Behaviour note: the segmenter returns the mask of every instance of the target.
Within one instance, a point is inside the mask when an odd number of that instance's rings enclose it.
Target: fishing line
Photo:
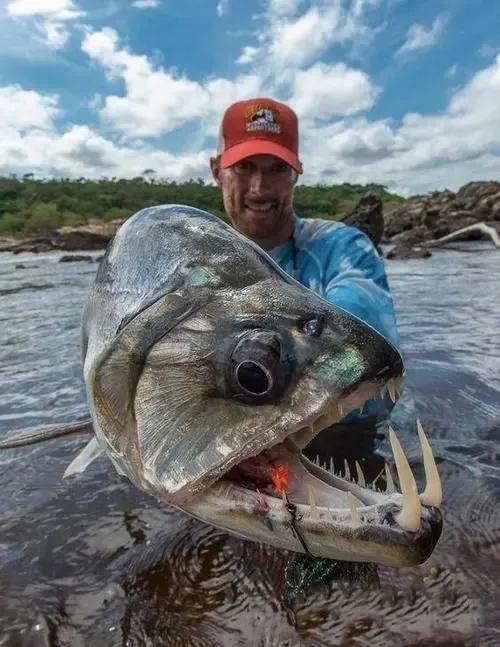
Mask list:
[[[306,544],[304,539],[297,528],[296,522],[301,519],[297,519],[297,509],[296,505],[290,502],[287,495],[285,493],[285,498],[286,502],[285,507],[289,513],[291,517],[291,526],[294,533],[300,542],[306,554],[311,558],[316,558],[309,550]]]

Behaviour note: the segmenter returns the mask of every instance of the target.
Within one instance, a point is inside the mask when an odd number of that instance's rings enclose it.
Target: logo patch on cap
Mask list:
[[[262,104],[252,104],[247,107],[245,111],[246,123],[245,127],[247,132],[264,131],[279,134],[281,133],[281,126],[279,122],[279,115],[278,111]]]

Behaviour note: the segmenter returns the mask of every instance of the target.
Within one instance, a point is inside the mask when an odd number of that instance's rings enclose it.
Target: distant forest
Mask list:
[[[109,220],[124,219],[145,207],[168,203],[185,204],[203,209],[225,218],[221,194],[219,188],[200,179],[178,182],[157,179],[153,171],[145,171],[141,176],[129,180],[113,178],[109,179],[91,180],[83,178],[73,179],[52,179],[40,180],[29,174],[22,177],[0,177],[0,235],[31,236],[47,234],[64,225],[79,225],[95,219]],[[342,219],[366,192],[371,191],[381,196],[385,212],[405,200],[399,196],[389,193],[384,186],[375,184],[359,185],[345,183],[338,185],[298,186],[295,191],[294,205],[297,211],[304,216],[331,219]]]

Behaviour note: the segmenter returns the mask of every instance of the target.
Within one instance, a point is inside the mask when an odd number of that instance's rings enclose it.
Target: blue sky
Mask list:
[[[457,187],[474,179],[497,179],[500,171],[500,111],[497,107],[500,94],[500,3],[482,0],[273,0],[252,2],[237,0],[0,0],[0,137],[0,174],[35,172],[39,176],[133,177],[148,168],[167,178],[208,177],[208,159],[214,150],[220,115],[231,101],[254,96],[271,96],[290,103],[299,114],[305,183],[380,182],[404,194]]]

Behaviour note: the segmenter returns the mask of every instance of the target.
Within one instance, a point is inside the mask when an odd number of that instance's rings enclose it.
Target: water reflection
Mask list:
[[[439,251],[428,261],[393,262],[388,265],[406,357],[407,375],[401,399],[393,411],[393,421],[420,484],[424,473],[415,428],[415,417],[420,416],[438,459],[444,487],[444,532],[434,556],[422,567],[398,570],[379,568],[380,588],[346,587],[339,584],[288,604],[283,601],[284,575],[288,554],[232,537],[145,496],[119,477],[105,458],[98,459],[83,476],[61,481],[61,474],[85,440],[73,438],[0,455],[0,645],[331,645],[497,645],[500,641],[500,602],[497,583],[500,575],[500,449],[500,312],[494,295],[498,295],[498,252],[485,248],[479,254]],[[0,253],[0,431],[85,417],[86,409],[79,354],[79,331],[81,306],[97,266],[89,264],[58,264],[54,253],[22,260],[27,268],[15,269],[20,258]],[[375,430],[337,436],[331,445],[336,468],[359,459],[373,479],[390,455],[384,427]]]

